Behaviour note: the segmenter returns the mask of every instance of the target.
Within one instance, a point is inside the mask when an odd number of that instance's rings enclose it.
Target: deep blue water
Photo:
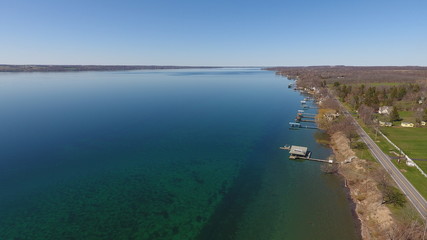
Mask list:
[[[288,153],[277,148],[283,144],[307,145],[316,157],[327,158],[331,151],[315,142],[312,130],[289,130],[287,123],[293,119],[303,96],[287,88],[289,81],[270,72],[257,69],[195,69],[147,71],[55,73],[0,73],[0,191],[0,239],[328,239],[358,239],[357,232],[339,177],[322,175],[319,163],[287,160]]]

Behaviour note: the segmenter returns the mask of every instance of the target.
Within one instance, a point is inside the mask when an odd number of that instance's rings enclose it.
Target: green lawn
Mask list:
[[[402,119],[403,122],[410,122],[415,123],[415,121],[414,112],[412,111],[399,111],[399,115]]]
[[[372,156],[371,152],[367,149],[353,149],[353,150],[358,158],[367,160],[371,161],[376,162],[375,158]]]
[[[427,128],[417,128],[387,127],[382,127],[381,130],[386,136],[412,158],[427,159]],[[392,160],[393,163],[413,185],[420,193],[423,197],[427,199],[427,179],[414,167],[409,167],[404,163],[399,163],[395,160]],[[393,152],[398,152],[395,148],[381,136],[377,136],[374,131],[361,122],[361,119],[356,119],[363,128],[376,143],[380,147],[383,152],[393,157]],[[427,161],[416,161],[417,164],[427,173]]]
[[[411,167],[407,166],[404,162],[398,164],[396,160],[392,160],[393,162],[403,174],[413,185],[420,193],[423,197],[427,199],[427,178],[425,178],[415,167]],[[423,168],[425,172],[425,168],[424,168],[418,163],[420,163],[418,160],[417,164],[422,168]]]
[[[392,160],[393,163],[414,186],[420,193],[423,197],[427,199],[427,179],[414,167],[409,167],[404,163],[398,163],[397,160]],[[386,154],[393,156],[392,151],[397,152],[395,148],[381,136],[377,136],[371,129],[367,128],[364,124],[359,121],[359,122],[368,135],[372,138],[381,150]],[[391,130],[391,132],[395,134],[394,129],[411,129],[412,131],[416,130],[420,130],[421,128],[388,128],[384,127],[380,130],[387,135],[384,130]],[[420,168],[427,172],[427,162],[421,161],[416,161],[416,162]],[[422,133],[417,134],[416,136],[423,137],[427,138],[426,134],[427,128],[422,128],[423,129]],[[404,147],[400,145],[388,136],[391,140],[407,154],[411,157]],[[424,146],[427,145],[427,141],[424,141]],[[410,138],[412,142],[411,136],[405,135]]]
[[[405,152],[408,156],[412,158],[427,159],[427,128],[407,128],[395,127],[389,128],[383,127],[381,130],[389,139]],[[396,160],[393,160],[393,162],[402,172],[405,176],[424,197],[427,198],[427,179],[414,167],[409,167],[402,163],[398,164]],[[427,161],[415,161],[420,168],[427,172]],[[390,146],[386,147],[384,146],[389,145],[384,138],[381,142],[380,146],[384,152],[384,148],[390,148]]]
[[[380,129],[388,138],[406,153],[409,157],[414,158],[423,159],[427,159],[427,128],[414,128],[392,127],[384,127]]]
[[[420,144],[424,144],[424,146],[427,146],[427,128],[401,128],[395,127],[391,128],[383,127],[381,130],[384,134],[407,154],[412,157],[408,151],[408,150],[403,147],[410,144],[404,144],[409,141],[410,142],[417,140]],[[427,199],[427,179],[414,167],[409,167],[404,163],[399,163],[398,164],[396,160],[392,160],[393,163],[414,186],[420,193],[423,197]],[[397,152],[395,148],[382,137],[378,136],[370,129],[369,129],[362,123],[361,125],[370,136],[382,150],[385,153],[393,157],[392,151]],[[427,171],[427,161],[415,161],[426,173]],[[395,138],[401,139],[395,142]],[[401,129],[403,129],[403,133],[400,132]],[[411,134],[413,132],[418,132],[415,134]],[[403,145],[399,145],[399,143],[404,143]],[[409,135],[406,131],[410,131]],[[392,139],[390,135],[394,135]],[[413,136],[415,135],[415,139]]]

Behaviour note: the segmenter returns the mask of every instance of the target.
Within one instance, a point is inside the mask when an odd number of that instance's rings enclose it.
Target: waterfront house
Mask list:
[[[383,106],[379,108],[378,113],[381,114],[385,114],[390,115],[393,109],[393,107],[391,106]]]
[[[324,117],[329,121],[331,121],[339,117],[341,115],[338,113],[328,113],[324,114]]]
[[[403,127],[414,127],[414,124],[409,122],[402,122],[401,125]]]
[[[389,122],[379,121],[379,125],[381,126],[390,127],[392,126],[392,122]]]

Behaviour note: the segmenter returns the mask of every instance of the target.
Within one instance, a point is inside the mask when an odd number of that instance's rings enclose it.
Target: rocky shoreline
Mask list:
[[[354,205],[354,213],[360,224],[360,232],[363,239],[389,239],[388,233],[389,233],[394,223],[394,220],[391,212],[388,207],[382,204],[382,193],[378,188],[376,179],[373,177],[376,173],[376,168],[375,163],[362,159],[354,158],[351,163],[345,164],[344,161],[355,155],[349,146],[349,141],[342,132],[337,132],[332,135],[330,145],[336,157],[337,162],[341,163],[338,172],[346,181],[346,187],[348,190],[349,196]]]
[[[352,214],[359,234],[363,240],[381,239],[392,239],[393,227],[396,223],[391,211],[383,202],[383,195],[378,186],[381,180],[381,176],[385,179],[387,177],[377,162],[370,161],[356,157],[356,154],[351,147],[350,140],[344,132],[344,126],[333,127],[335,118],[330,118],[333,111],[326,106],[323,106],[322,101],[318,104],[319,110],[316,119],[317,126],[329,136],[329,141],[325,142],[333,151],[335,160],[338,164],[338,168],[328,170],[324,169],[325,173],[334,173],[340,175],[343,179],[343,187],[352,210]],[[318,100],[322,98],[314,91],[297,87],[296,89],[312,96],[313,98]],[[325,122],[330,122],[330,124],[325,124]]]
[[[377,187],[377,183],[369,176],[372,174],[371,169],[374,169],[374,163],[353,156],[356,155],[350,147],[349,139],[342,132],[338,131],[333,134],[327,133],[330,139],[327,143],[332,150],[336,161],[339,165],[338,170],[335,172],[343,178],[343,187],[350,205],[353,216],[361,239],[367,240],[376,239],[388,239],[387,234],[393,224],[393,220],[391,212],[386,206],[382,205],[382,195],[380,191]],[[351,163],[345,163],[345,159],[353,158]],[[316,119],[319,120],[321,116],[318,115]],[[323,131],[328,132],[323,127]],[[318,108],[322,109],[321,104]]]

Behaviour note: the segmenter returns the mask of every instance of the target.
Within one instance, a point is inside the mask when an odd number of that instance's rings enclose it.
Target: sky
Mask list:
[[[193,0],[141,0],[137,1],[81,0],[66,1],[60,0],[15,0],[2,2],[0,9],[0,64],[59,64],[142,65],[219,66],[297,66],[320,65],[356,65],[360,66],[385,65],[408,65],[427,66],[427,1],[423,0],[296,0],[292,1],[286,0],[217,0],[213,1]]]

